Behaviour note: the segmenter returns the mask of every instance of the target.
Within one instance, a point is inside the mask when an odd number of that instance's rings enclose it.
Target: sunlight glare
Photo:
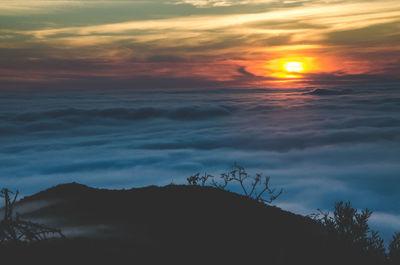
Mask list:
[[[284,69],[288,72],[294,72],[298,73],[303,71],[304,69],[303,63],[301,62],[288,62],[284,64]]]

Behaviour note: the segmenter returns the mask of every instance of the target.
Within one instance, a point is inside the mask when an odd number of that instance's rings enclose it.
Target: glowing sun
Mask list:
[[[296,79],[296,80],[307,77],[306,73],[311,73],[319,69],[318,68],[315,57],[293,56],[289,57],[283,57],[270,60],[264,66],[267,70],[269,76],[275,77],[282,80],[289,81],[292,79]]]
[[[290,72],[300,73],[301,72],[304,70],[304,66],[302,62],[286,62],[283,66],[285,70],[285,71]]]

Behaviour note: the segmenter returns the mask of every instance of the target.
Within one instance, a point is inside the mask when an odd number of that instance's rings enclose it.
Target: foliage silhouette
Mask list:
[[[271,203],[279,197],[283,192],[282,188],[278,191],[269,187],[270,177],[268,176],[263,176],[262,174],[258,173],[254,176],[249,175],[243,167],[235,163],[233,167],[233,170],[226,173],[222,173],[219,178],[221,180],[215,180],[218,179],[214,176],[206,173],[202,176],[198,173],[186,179],[189,185],[197,186],[198,185],[203,186],[207,185],[207,181],[211,181],[210,187],[211,186],[221,190],[225,190],[230,183],[235,182],[239,184],[243,192],[244,196],[251,198],[259,202],[267,203]],[[267,195],[267,198],[264,196]]]
[[[0,198],[4,198],[4,217],[0,224],[0,245],[11,244],[31,243],[48,239],[51,234],[51,237],[58,236],[62,238],[66,238],[65,237],[60,230],[52,228],[39,224],[34,223],[29,221],[25,221],[21,219],[18,213],[14,213],[14,209],[15,205],[18,195],[18,190],[14,193],[9,190],[4,188],[0,192]]]
[[[400,233],[395,233],[393,236],[392,240],[389,245],[389,250],[388,257],[390,264],[394,265],[398,264],[396,265],[400,264]]]
[[[389,253],[387,254],[384,244],[384,240],[379,236],[378,232],[370,229],[368,221],[372,214],[372,211],[367,208],[360,211],[352,207],[351,202],[335,202],[334,211],[331,215],[329,212],[323,212],[318,209],[318,214],[312,214],[311,217],[319,222],[331,236],[335,236],[344,241],[359,248],[366,253],[372,258],[379,261],[383,264],[387,263],[392,264],[399,264],[400,250],[400,233],[396,233],[393,237],[393,239],[389,246]]]

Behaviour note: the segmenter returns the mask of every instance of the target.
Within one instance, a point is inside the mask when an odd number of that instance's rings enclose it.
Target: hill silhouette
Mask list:
[[[319,223],[309,218],[291,213],[238,194],[209,187],[172,185],[161,187],[154,186],[124,190],[111,190],[91,188],[77,183],[60,185],[24,198],[18,202],[17,211],[21,212],[24,218],[56,227],[61,228],[67,240],[55,239],[24,246],[9,246],[0,248],[1,261],[9,261],[13,264],[163,264],[259,264],[380,264],[353,246],[329,236]]]

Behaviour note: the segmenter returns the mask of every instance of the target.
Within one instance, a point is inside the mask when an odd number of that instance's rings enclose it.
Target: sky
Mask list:
[[[0,185],[19,190],[25,196],[57,184],[75,181],[95,187],[110,188],[126,188],[150,185],[183,184],[189,176],[201,171],[217,175],[230,169],[236,161],[251,173],[263,173],[271,177],[271,185],[284,188],[284,194],[275,202],[279,207],[301,214],[315,213],[317,208],[331,211],[334,201],[351,200],[356,208],[370,207],[374,212],[371,222],[388,239],[391,233],[400,230],[400,165],[398,157],[400,150],[400,0],[363,1],[317,0],[291,1],[255,0],[218,0],[74,1],[0,0]]]
[[[363,1],[317,0],[292,1],[254,0],[186,0],[106,1],[94,0],[80,1],[0,0],[0,77],[2,89],[17,88],[47,88],[56,83],[63,87],[90,88],[108,87],[111,83],[120,88],[129,86],[134,87],[169,88],[184,87],[262,86],[275,80],[287,79],[281,68],[281,61],[301,61],[307,64],[307,71],[294,79],[313,82],[364,80],[387,80],[398,79],[399,74],[400,22],[400,2],[396,0]]]

